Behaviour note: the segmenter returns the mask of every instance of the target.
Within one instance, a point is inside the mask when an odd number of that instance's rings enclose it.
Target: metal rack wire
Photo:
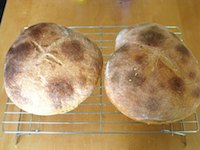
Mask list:
[[[17,135],[16,143],[20,135],[31,134],[166,134],[179,135],[184,136],[190,133],[195,133],[199,131],[199,125],[197,113],[195,113],[186,119],[176,122],[172,124],[162,125],[149,125],[131,120],[120,113],[108,100],[106,96],[103,82],[104,78],[102,73],[97,86],[92,95],[75,110],[61,115],[49,116],[39,116],[27,113],[21,110],[17,107],[8,99],[6,103],[6,107],[4,113],[4,118],[2,122],[2,129],[4,133],[13,134]],[[91,40],[95,41],[100,48],[103,54],[105,65],[111,54],[114,48],[114,43],[116,36],[121,29],[128,27],[129,26],[71,26],[72,29],[77,30],[88,36]],[[177,26],[166,26],[169,30],[173,32],[182,40],[182,34]]]

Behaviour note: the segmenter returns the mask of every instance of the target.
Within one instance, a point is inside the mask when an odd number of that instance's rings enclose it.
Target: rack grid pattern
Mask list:
[[[195,113],[189,117],[184,120],[179,121],[172,124],[160,125],[149,125],[132,120],[121,114],[109,101],[105,93],[104,84],[104,68],[103,71],[95,90],[91,96],[77,108],[70,112],[64,114],[52,116],[39,116],[27,113],[17,107],[8,99],[6,103],[6,106],[4,114],[4,118],[2,122],[2,129],[4,133],[20,135],[29,134],[95,134],[173,134],[180,135],[184,136],[190,133],[195,133],[199,131],[199,125],[197,113]],[[70,28],[78,31],[83,33],[97,44],[100,48],[103,54],[104,60],[104,64],[105,66],[114,49],[115,39],[120,30],[129,26],[72,26],[68,28]],[[182,40],[182,34],[177,26],[165,26],[175,34]]]

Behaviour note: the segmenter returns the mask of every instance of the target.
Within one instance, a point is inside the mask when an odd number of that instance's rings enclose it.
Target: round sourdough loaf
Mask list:
[[[7,53],[4,66],[4,78],[5,89],[8,96],[18,107],[27,112],[39,115],[50,115],[64,113],[72,110],[75,108],[88,97],[89,97],[95,87],[95,86],[101,73],[103,61],[100,49],[91,41],[80,33],[71,30],[71,29],[52,23],[39,23],[24,30],[19,36]]]
[[[133,26],[123,30],[119,33],[116,39],[116,50],[110,59],[106,66],[105,79],[106,92],[112,103],[124,114],[132,119],[151,124],[160,124],[173,122],[184,118],[192,114],[200,104],[200,72],[197,60],[195,58],[191,52],[180,40],[177,36],[170,32],[164,27],[158,24],[152,23],[146,23]]]

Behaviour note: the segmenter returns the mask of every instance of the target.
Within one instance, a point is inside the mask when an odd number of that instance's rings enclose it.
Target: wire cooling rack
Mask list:
[[[149,125],[142,123],[134,121],[121,114],[109,101],[105,93],[104,84],[104,68],[102,74],[96,87],[92,95],[76,109],[70,112],[61,115],[47,116],[39,116],[27,113],[17,107],[8,99],[6,103],[6,106],[4,114],[4,118],[2,122],[2,129],[4,133],[12,133],[17,135],[17,140],[19,135],[29,134],[173,134],[180,135],[184,136],[190,133],[195,133],[199,131],[199,125],[197,113],[195,113],[189,117],[184,120],[179,121],[172,124],[160,125]],[[100,48],[103,54],[104,60],[104,66],[114,50],[114,42],[116,37],[120,30],[129,26],[72,26],[68,27],[78,31],[83,33],[97,44]],[[177,26],[165,26],[175,34],[182,40],[182,34]]]

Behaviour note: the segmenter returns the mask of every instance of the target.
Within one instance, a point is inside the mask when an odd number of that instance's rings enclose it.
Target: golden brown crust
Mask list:
[[[81,34],[65,27],[51,23],[41,23],[30,27],[20,34],[18,38],[11,47],[6,56],[5,65],[4,67],[5,85],[6,92],[8,96],[17,106],[26,111],[34,114],[43,115],[49,115],[62,113],[70,111],[75,108],[91,94],[98,80],[98,78],[101,72],[103,62],[101,53],[98,47],[92,42]]]
[[[200,73],[198,64],[191,52],[176,36],[160,25],[152,23],[137,25],[121,31],[117,37],[116,42],[116,50],[107,64],[105,75],[105,85],[107,94],[113,104],[124,114],[132,119],[148,123],[155,124],[170,123],[185,118],[195,111],[200,102]]]

